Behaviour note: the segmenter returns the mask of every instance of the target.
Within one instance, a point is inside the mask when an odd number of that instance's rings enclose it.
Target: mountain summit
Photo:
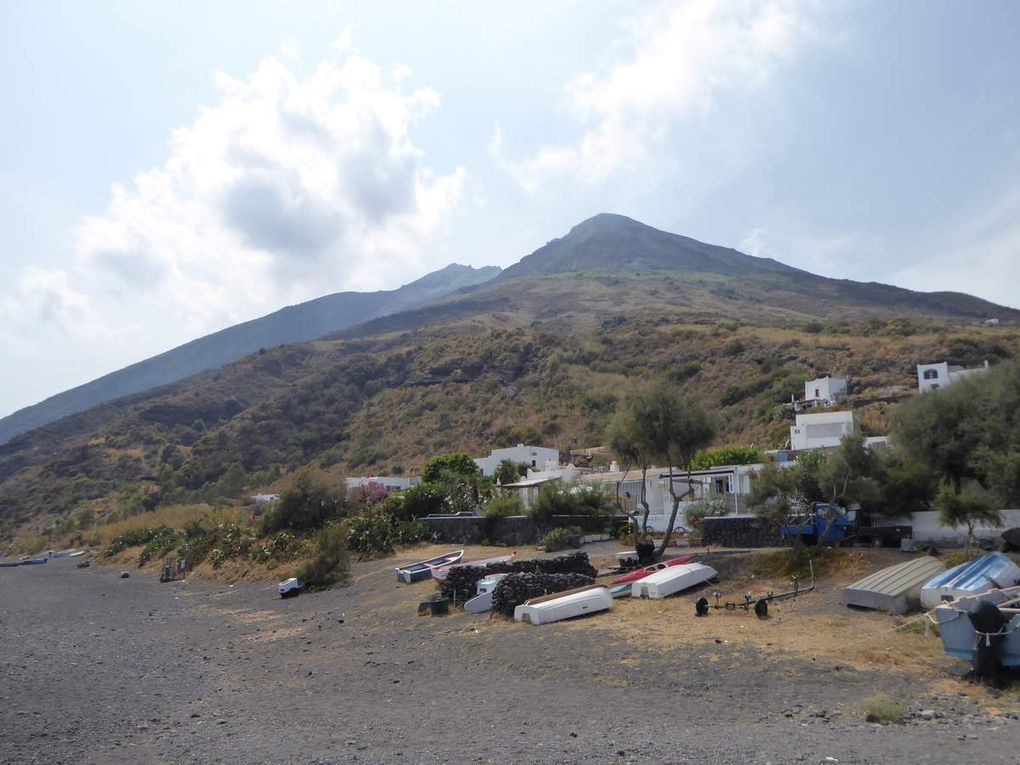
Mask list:
[[[573,227],[564,237],[553,240],[503,271],[500,279],[580,271],[682,270],[723,274],[770,273],[797,274],[799,270],[770,259],[750,256],[733,249],[704,243],[688,237],[659,230],[622,215],[603,213],[586,220]]]

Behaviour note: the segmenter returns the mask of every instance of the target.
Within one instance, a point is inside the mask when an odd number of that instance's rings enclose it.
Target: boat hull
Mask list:
[[[662,561],[624,575],[612,582],[612,585],[620,585],[640,580],[663,569],[690,563],[698,556],[692,554],[682,556],[672,560]]]
[[[654,573],[632,584],[632,598],[661,599],[686,590],[713,579],[717,576],[717,572],[709,566],[698,563],[691,563],[664,569]]]
[[[960,565],[946,571],[933,578],[922,587],[920,596],[922,608],[929,610],[944,602],[950,602],[959,598],[976,595],[997,589],[1009,588],[1020,584],[1020,567],[1002,553],[992,553]]]
[[[995,660],[1003,667],[1020,667],[1020,608],[1012,607],[1020,604],[1020,587],[1013,587],[960,598],[950,603],[940,603],[932,612],[946,655],[970,662],[976,666],[981,659],[982,649],[990,649]],[[994,632],[1001,632],[1001,639],[989,639],[977,629],[968,613],[974,603],[979,601],[997,607],[1005,624]]]
[[[545,624],[600,612],[611,608],[613,598],[606,587],[597,585],[586,587],[529,600],[515,608],[514,619],[519,622],[527,622],[533,625]]]
[[[431,578],[433,571],[437,568],[448,566],[458,562],[463,556],[465,550],[460,550],[401,567],[394,567],[398,580],[409,584]]]
[[[432,573],[432,578],[440,582],[444,582],[450,571],[457,568],[464,566],[484,567],[486,565],[511,562],[516,556],[516,552],[511,554],[492,558],[474,561],[461,562],[439,567],[433,568]]]

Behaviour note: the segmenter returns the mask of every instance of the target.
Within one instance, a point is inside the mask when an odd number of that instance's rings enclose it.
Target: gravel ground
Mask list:
[[[75,560],[55,559],[45,565],[0,570],[0,763],[416,762],[757,763],[1016,763],[1020,758],[1020,720],[990,715],[969,696],[938,691],[909,673],[864,671],[816,659],[766,656],[747,646],[713,641],[672,647],[602,628],[597,616],[581,622],[533,627],[459,613],[443,618],[415,617],[417,601],[434,590],[429,583],[407,586],[396,583],[391,561],[357,565],[353,586],[281,601],[271,585],[200,582],[160,584],[147,574],[119,580],[117,570],[75,568]],[[864,723],[859,702],[878,691],[913,700],[908,724],[884,726]]]

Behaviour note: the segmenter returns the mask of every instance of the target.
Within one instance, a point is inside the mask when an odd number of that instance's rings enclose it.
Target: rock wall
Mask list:
[[[769,529],[766,524],[756,517],[746,516],[728,516],[726,517],[709,517],[704,519],[703,532],[703,540],[705,545],[729,547],[768,547],[779,546],[783,544],[777,530]]]
[[[604,531],[611,526],[612,519],[587,516],[554,516],[540,522],[533,521],[526,516],[513,516],[504,518],[490,519],[482,517],[429,517],[421,519],[431,533],[436,534],[440,543],[480,545],[484,540],[493,545],[518,546],[538,543],[553,528],[577,526],[581,528],[583,534],[592,534]]]

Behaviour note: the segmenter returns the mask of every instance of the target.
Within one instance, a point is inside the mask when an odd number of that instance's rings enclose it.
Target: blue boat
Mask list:
[[[49,558],[43,557],[39,558],[35,558],[23,559],[19,561],[19,565],[36,565],[45,564]]]
[[[973,670],[980,675],[994,675],[1003,667],[1020,667],[1020,586],[1003,589],[993,589],[979,594],[964,596],[954,601],[939,603],[932,612],[946,654],[972,663]]]
[[[962,597],[976,595],[995,589],[1010,588],[1020,584],[1020,567],[1005,555],[995,552],[978,558],[950,569],[929,580],[921,589],[921,605],[929,610],[944,602],[949,602]]]

